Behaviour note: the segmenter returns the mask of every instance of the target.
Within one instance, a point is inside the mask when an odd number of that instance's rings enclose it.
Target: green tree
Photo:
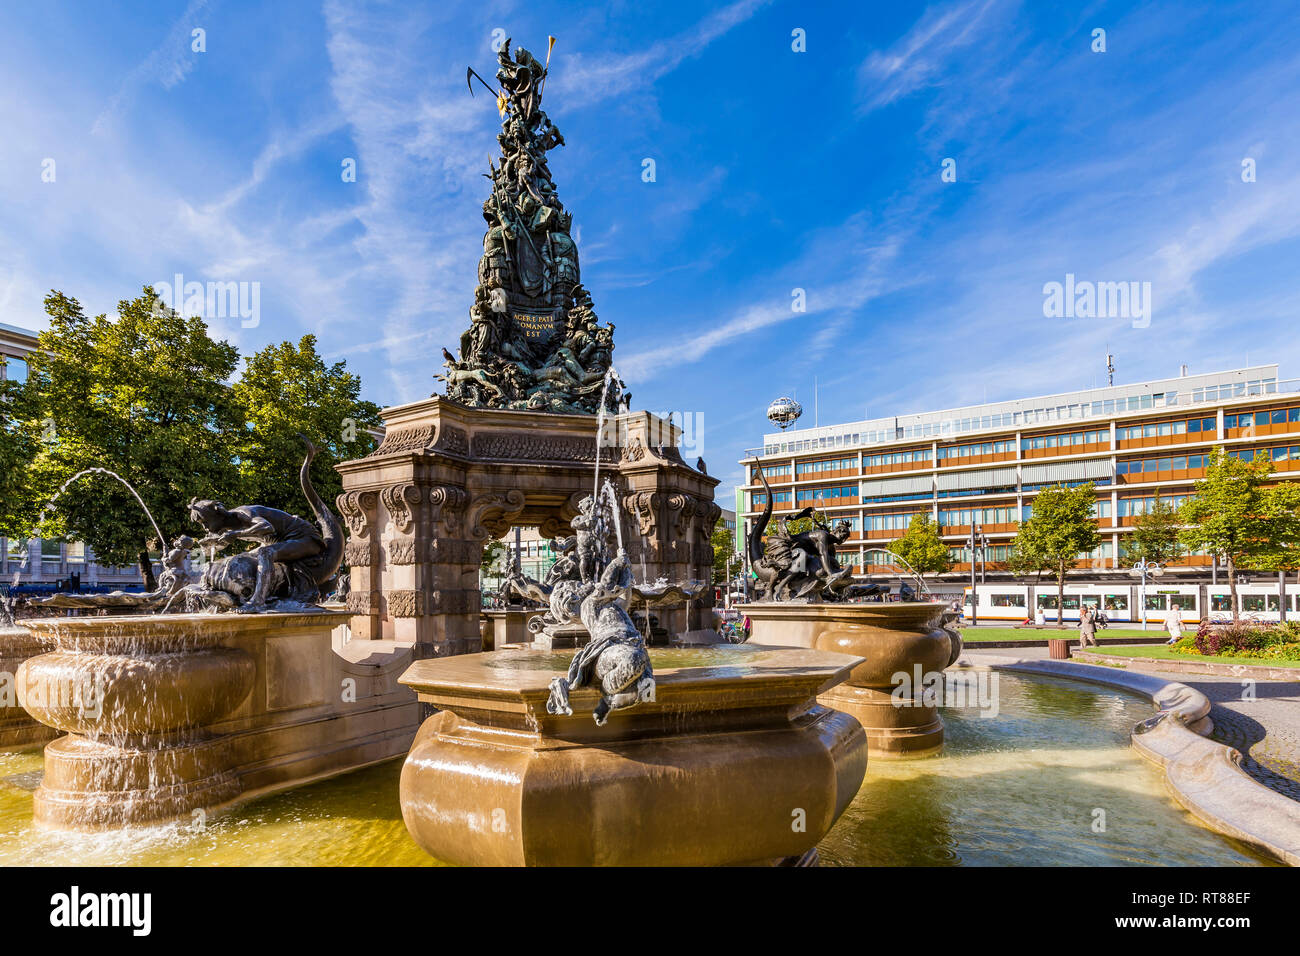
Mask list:
[[[1261,451],[1250,463],[1216,449],[1207,464],[1205,477],[1196,483],[1194,494],[1179,509],[1179,520],[1187,526],[1179,537],[1188,549],[1205,551],[1223,562],[1227,571],[1234,622],[1240,617],[1236,575],[1239,569],[1279,570],[1293,565],[1300,530],[1297,526],[1297,506],[1300,502],[1300,492],[1289,484],[1272,487],[1268,485],[1273,469],[1268,457]]]
[[[948,547],[940,537],[938,525],[928,513],[918,513],[912,518],[904,535],[889,545],[890,550],[903,559],[920,575],[944,572],[950,569],[952,563]]]
[[[722,518],[718,518],[711,533],[711,544],[713,551],[713,560],[712,583],[716,585],[726,584],[727,580],[728,557],[736,554],[734,531],[728,528]],[[731,571],[733,575],[739,573],[744,567],[737,567],[737,562],[731,561]]]
[[[1081,554],[1095,550],[1101,542],[1094,515],[1095,485],[1089,482],[1074,488],[1058,484],[1042,491],[1034,501],[1031,517],[1020,525],[1016,539],[1016,549],[1021,561],[1052,571],[1058,584],[1057,623],[1061,624],[1063,619],[1064,585],[1067,572]]]
[[[1134,521],[1132,533],[1125,539],[1124,557],[1127,562],[1136,563],[1143,560],[1164,565],[1182,555],[1184,551],[1180,538],[1181,526],[1177,509],[1168,503],[1160,500],[1157,492],[1152,507]]]
[[[233,397],[247,425],[236,448],[245,500],[306,516],[312,512],[299,484],[299,473],[305,450],[299,434],[309,438],[319,449],[311,470],[312,482],[324,501],[331,502],[342,492],[342,479],[334,467],[337,463],[364,456],[375,449],[375,441],[367,429],[380,426],[379,405],[360,399],[360,377],[347,371],[344,361],[327,366],[317,352],[315,335],[304,335],[297,344],[287,341],[270,345],[248,358],[242,376],[232,389]]]
[[[24,427],[24,420],[27,416],[24,407],[25,390],[22,383],[0,377],[0,537],[21,537],[21,530],[34,516],[30,492],[27,486],[29,465],[36,448],[30,430]],[[0,355],[0,370],[7,366],[4,357]]]
[[[38,529],[33,518],[23,521],[23,533],[84,540],[105,563],[123,565],[138,561],[148,586],[155,585],[147,553],[157,536],[139,504],[124,486],[103,474],[91,474],[60,491],[61,486],[84,468],[108,468],[135,487],[166,536],[177,536],[189,527],[187,503],[191,497],[219,497],[237,489],[238,475],[230,452],[242,421],[225,382],[235,370],[238,356],[233,345],[212,340],[203,321],[162,307],[149,286],[140,297],[118,302],[117,317],[86,317],[78,300],[54,291],[44,300],[51,326],[38,337],[38,350],[29,357],[29,378],[23,390],[23,429],[34,446],[25,489],[27,514],[59,495]]]

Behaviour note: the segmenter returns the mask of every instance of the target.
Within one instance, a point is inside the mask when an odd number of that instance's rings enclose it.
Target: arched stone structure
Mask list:
[[[597,449],[595,417],[514,410],[467,408],[439,396],[384,410],[385,439],[371,456],[338,465],[345,489],[337,504],[350,532],[344,562],[351,570],[352,638],[414,641],[418,658],[468,653],[480,650],[478,577],[483,544],[517,525],[537,525],[545,537],[568,533],[580,498],[592,492]],[[712,566],[711,530],[721,510],[713,499],[718,480],[685,464],[676,447],[680,430],[645,411],[610,416],[600,444],[601,475],[613,478],[621,503],[625,542],[637,577],[666,575],[670,581],[709,580]],[[661,622],[673,633],[710,627],[711,589],[694,605],[660,613]]]

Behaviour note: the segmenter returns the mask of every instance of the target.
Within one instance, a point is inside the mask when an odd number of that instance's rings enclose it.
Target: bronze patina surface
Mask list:
[[[756,603],[742,608],[754,625],[749,643],[761,645],[791,645],[850,654],[862,659],[842,684],[821,694],[820,701],[826,705],[853,715],[864,725],[873,757],[924,756],[942,748],[943,726],[936,704],[923,696],[925,677],[938,674],[957,659],[962,643],[957,631],[943,626],[944,604],[925,602],[867,602],[826,604]]]
[[[403,816],[414,839],[437,859],[468,865],[721,865],[804,860],[858,792],[866,767],[865,737],[856,719],[817,704],[816,696],[843,680],[861,659],[817,650],[729,647],[703,650],[651,650],[658,692],[654,700],[614,713],[603,726],[591,719],[600,695],[584,689],[572,692],[572,716],[547,711],[551,680],[566,669],[570,653],[519,649],[416,662],[400,680],[441,711],[423,724],[401,774]]]

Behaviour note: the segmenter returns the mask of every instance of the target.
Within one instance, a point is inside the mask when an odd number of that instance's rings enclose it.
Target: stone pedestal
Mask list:
[[[820,651],[733,647],[703,650],[651,650],[657,685],[656,701],[614,712],[602,728],[591,717],[599,695],[586,687],[572,694],[573,716],[550,715],[546,709],[550,679],[565,672],[571,655],[527,649],[416,662],[401,680],[439,711],[423,723],[402,772],[400,796],[404,820],[415,841],[438,860],[462,865],[517,866],[683,866],[794,863],[815,860],[815,847],[858,792],[867,766],[863,730],[854,718],[817,704],[816,695],[844,679],[859,659]]]
[[[468,408],[438,397],[384,410],[384,441],[371,456],[338,465],[345,490],[337,502],[350,534],[344,560],[351,573],[352,637],[413,643],[420,658],[471,653],[481,649],[478,575],[483,544],[518,525],[539,527],[546,538],[569,533],[580,499],[594,491],[598,451],[602,477],[612,478],[621,499],[624,540],[635,573],[680,582],[710,579],[712,567],[711,529],[721,510],[712,499],[717,480],[687,465],[676,450],[679,430],[644,411],[609,417],[598,443],[595,416]],[[665,611],[660,619],[674,634],[711,626],[712,590],[696,601]]]
[[[742,610],[754,624],[749,644],[806,647],[851,654],[862,659],[844,683],[822,693],[818,699],[825,705],[855,716],[865,728],[871,756],[881,758],[926,756],[942,749],[944,727],[936,705],[926,697],[927,684],[941,680],[941,672],[958,658],[962,642],[956,631],[943,626],[947,606],[930,602],[869,603],[831,604],[762,603],[745,605]]]
[[[528,621],[533,617],[544,612],[540,609],[508,606],[504,608],[495,608],[484,611],[483,616],[490,622],[492,634],[490,646],[485,645],[482,649],[487,650],[501,647],[507,644],[516,644],[527,643],[532,640],[532,635],[528,630]]]
[[[32,717],[67,734],[45,747],[45,775],[33,798],[35,823],[57,829],[92,830],[194,818],[260,795],[396,757],[407,750],[419,720],[419,706],[412,693],[395,682],[413,658],[410,647],[379,641],[350,641],[337,652],[331,648],[332,630],[346,615],[329,612],[293,614],[168,615],[37,619],[30,626],[56,650],[27,660],[18,671],[19,698]]]
[[[0,751],[33,749],[44,744],[58,736],[58,731],[35,720],[18,704],[15,677],[19,668],[27,659],[47,652],[52,646],[39,639],[22,626],[11,629],[0,629]]]

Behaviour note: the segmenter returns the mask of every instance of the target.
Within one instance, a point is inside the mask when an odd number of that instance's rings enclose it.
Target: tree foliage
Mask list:
[[[1031,517],[1020,525],[1016,540],[1016,551],[1022,563],[1053,571],[1058,585],[1057,624],[1061,624],[1066,573],[1082,553],[1090,552],[1097,548],[1101,540],[1094,516],[1095,488],[1092,481],[1074,488],[1058,484],[1040,492],[1034,501]]]
[[[1300,521],[1297,517],[1300,493],[1293,485],[1269,486],[1273,466],[1263,451],[1248,463],[1217,448],[1206,465],[1206,476],[1195,484],[1195,493],[1179,509],[1179,518],[1187,527],[1180,534],[1181,542],[1190,549],[1202,550],[1217,557],[1226,566],[1234,621],[1240,616],[1236,574],[1240,569],[1279,570],[1295,566],[1297,541],[1300,537]]]
[[[890,550],[906,561],[919,574],[947,572],[952,564],[948,546],[941,539],[938,525],[928,513],[918,513],[912,518],[904,535],[889,545]]]
[[[309,517],[310,509],[297,479],[305,451],[300,432],[319,448],[312,470],[313,484],[328,503],[342,490],[335,463],[368,454],[376,444],[367,429],[379,424],[379,407],[360,398],[361,382],[342,362],[327,365],[317,353],[315,336],[271,345],[247,359],[242,379],[231,385],[240,358],[233,344],[212,339],[203,320],[166,309],[147,286],[139,297],[118,302],[117,315],[88,317],[77,300],[55,291],[44,300],[51,322],[28,361],[27,383],[0,382],[0,535],[84,540],[105,564],[123,565],[138,561],[151,584],[146,551],[166,546],[127,487],[103,473],[89,473],[59,491],[74,476],[90,467],[111,470],[135,487],[167,539],[195,531],[188,518],[188,501],[194,497],[221,499],[229,506],[255,502]],[[57,496],[57,507],[45,508]]]
[[[327,366],[317,352],[315,335],[304,335],[296,345],[288,341],[272,344],[247,359],[243,375],[231,390],[245,423],[235,447],[244,500],[307,516],[311,511],[297,477],[305,454],[300,434],[314,442],[319,450],[311,471],[313,485],[327,504],[343,491],[341,477],[334,467],[337,463],[365,456],[375,449],[375,441],[366,429],[380,425],[379,406],[360,398],[360,377],[347,371],[344,361]]]
[[[102,474],[87,475],[59,494],[60,487],[84,468],[108,468],[134,486],[167,537],[179,535],[188,527],[187,503],[192,496],[215,497],[237,490],[239,478],[230,455],[231,439],[242,421],[225,381],[235,370],[238,354],[231,344],[211,340],[203,321],[158,306],[153,290],[147,286],[138,298],[118,302],[117,316],[86,317],[78,300],[53,291],[44,301],[51,325],[38,336],[38,350],[28,358],[29,376],[23,391],[23,429],[35,452],[26,471],[25,502],[18,507],[20,520],[58,494],[58,506],[25,530],[48,537],[84,540],[105,563],[123,565],[139,560],[149,583],[147,552],[151,541],[163,547],[140,505],[123,485]]]
[[[1168,503],[1159,499],[1158,492],[1152,507],[1134,521],[1132,533],[1125,538],[1124,557],[1126,561],[1134,563],[1144,561],[1163,565],[1181,556],[1185,550],[1180,539],[1181,525],[1177,509]]]
[[[713,555],[712,583],[716,585],[726,582],[729,556],[734,556],[736,552],[734,530],[728,528],[724,520],[720,517],[715,524],[710,537]],[[743,568],[737,566],[737,562],[731,561],[731,571],[733,575],[739,573]]]

